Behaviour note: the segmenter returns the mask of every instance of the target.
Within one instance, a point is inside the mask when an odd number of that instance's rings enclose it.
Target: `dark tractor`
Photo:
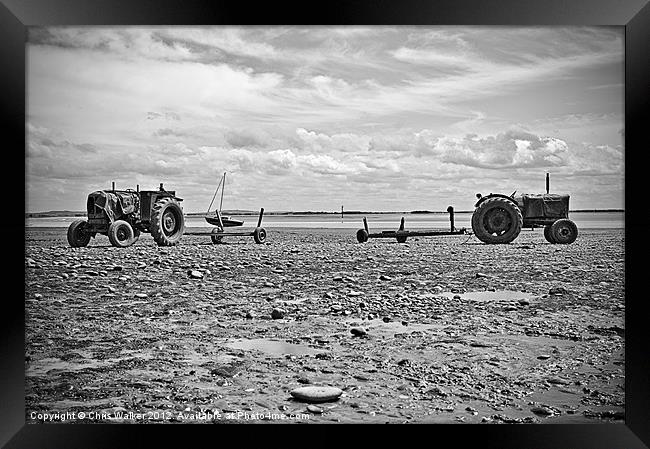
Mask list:
[[[150,233],[159,246],[171,246],[176,244],[182,236],[185,230],[183,213],[180,203],[182,199],[175,196],[175,191],[165,191],[161,182],[159,190],[155,191],[125,190],[115,190],[114,183],[112,190],[103,190],[90,193],[87,200],[87,210],[88,220],[76,220],[68,227],[67,238],[71,247],[85,247],[96,234],[107,235],[112,245],[116,247],[126,247],[135,243],[142,232]]]
[[[472,216],[472,229],[477,238],[485,243],[494,244],[503,244],[512,242],[519,234],[522,228],[530,228],[543,227],[546,240],[554,244],[570,244],[576,240],[578,233],[577,225],[568,218],[569,206],[569,195],[549,194],[549,179],[547,173],[546,184],[546,194],[522,194],[515,196],[515,192],[509,196],[502,194],[477,195],[478,200],[475,205],[475,210]]]

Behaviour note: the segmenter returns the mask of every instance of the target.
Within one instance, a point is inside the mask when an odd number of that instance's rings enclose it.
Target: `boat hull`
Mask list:
[[[221,217],[221,221],[224,227],[232,227],[241,226],[245,223],[241,220],[239,220],[228,217]],[[212,225],[216,226],[220,226],[219,218],[215,216],[213,217],[204,217],[207,222]]]

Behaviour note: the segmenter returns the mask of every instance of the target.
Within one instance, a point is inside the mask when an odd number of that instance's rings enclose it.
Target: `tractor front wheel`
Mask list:
[[[485,200],[478,205],[472,216],[472,229],[477,238],[485,243],[492,244],[504,244],[512,242],[520,233],[523,223],[523,218],[520,210],[514,201],[503,197],[493,197]]]
[[[130,224],[123,220],[118,220],[110,224],[107,235],[112,245],[116,247],[127,247],[131,245],[135,242],[134,235],[134,231]]]
[[[88,224],[86,220],[76,220],[70,224],[67,233],[67,239],[71,247],[83,247],[87,246],[91,238],[91,233],[87,232],[86,228]]]
[[[180,204],[172,198],[167,197],[159,200],[153,205],[151,214],[150,229],[151,235],[159,246],[172,246],[178,243],[184,232],[184,216]]]
[[[556,243],[563,244],[568,244],[573,243],[576,239],[578,234],[578,230],[576,224],[572,221],[568,219],[561,219],[554,222],[550,227],[550,233]]]

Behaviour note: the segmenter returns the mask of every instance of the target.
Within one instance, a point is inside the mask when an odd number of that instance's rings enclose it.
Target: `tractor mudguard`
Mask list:
[[[501,197],[507,199],[511,201],[516,205],[518,206],[518,204],[516,200],[512,197],[504,194],[495,194],[491,193],[491,194],[484,196],[483,196],[476,202],[475,207],[477,207],[484,201],[490,198],[497,197]]]

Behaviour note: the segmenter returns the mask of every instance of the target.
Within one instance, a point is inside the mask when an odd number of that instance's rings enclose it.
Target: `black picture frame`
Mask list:
[[[322,439],[312,428],[304,432],[307,438],[338,444],[340,430],[353,428],[359,435],[344,437],[347,444],[364,444],[370,438],[391,436],[400,441],[440,445],[446,440],[455,447],[542,448],[647,448],[650,443],[650,351],[646,349],[644,281],[650,219],[645,198],[644,153],[648,146],[644,131],[648,128],[650,103],[650,5],[647,0],[401,0],[302,2],[249,3],[220,0],[0,0],[0,102],[6,178],[4,178],[5,217],[0,220],[0,240],[5,263],[2,269],[3,303],[0,349],[1,408],[0,443],[7,448],[94,447],[153,446],[156,441],[198,444],[199,437],[207,437],[209,442],[225,442],[225,433],[248,446],[255,437],[281,443],[294,438],[295,426],[248,432],[243,428],[231,426],[140,426],[113,424],[74,425],[66,424],[26,425],[24,417],[24,302],[20,300],[20,291],[24,292],[24,269],[19,263],[24,254],[24,223],[15,212],[20,186],[25,184],[25,59],[26,27],[57,25],[246,25],[298,24],[331,25],[612,25],[625,27],[625,291],[626,298],[625,424],[547,425],[421,425],[405,429],[388,426],[333,426]],[[309,440],[294,440],[299,444],[309,444]]]

